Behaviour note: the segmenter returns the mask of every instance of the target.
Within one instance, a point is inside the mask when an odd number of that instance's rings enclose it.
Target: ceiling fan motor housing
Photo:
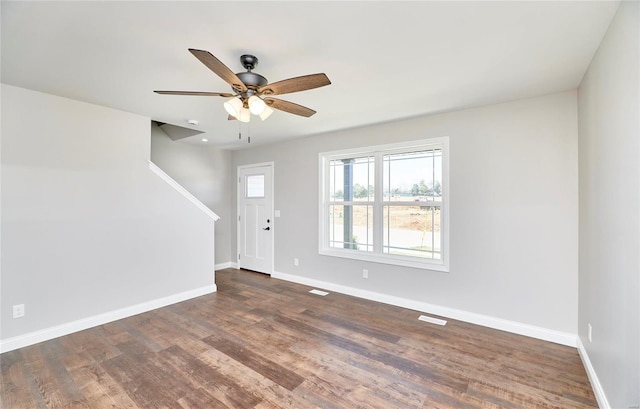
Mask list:
[[[242,65],[247,71],[247,72],[236,73],[236,76],[249,88],[254,90],[267,84],[268,82],[266,78],[256,73],[250,72],[258,65],[258,58],[253,55],[245,54],[240,57],[240,61]]]
[[[267,84],[268,82],[266,78],[259,74],[251,72],[242,72],[236,74],[239,79],[249,88],[258,88],[263,86]]]

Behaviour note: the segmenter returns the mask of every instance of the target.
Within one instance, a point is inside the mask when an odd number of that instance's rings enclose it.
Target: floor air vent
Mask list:
[[[442,326],[446,325],[447,321],[445,320],[440,319],[423,315],[420,315],[418,319],[421,321],[428,322],[433,324],[442,325]]]

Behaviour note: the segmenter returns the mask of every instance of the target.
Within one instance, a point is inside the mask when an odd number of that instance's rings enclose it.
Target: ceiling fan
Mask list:
[[[269,84],[265,77],[251,71],[258,65],[258,58],[252,55],[241,55],[240,60],[247,72],[234,73],[219,60],[208,51],[193,49],[188,50],[212,71],[232,86],[233,93],[184,91],[153,91],[158,94],[169,95],[215,96],[231,98],[224,103],[225,110],[229,113],[229,119],[237,119],[243,122],[249,122],[251,114],[259,115],[264,121],[275,109],[305,117],[309,117],[316,113],[314,110],[291,102],[271,97],[273,95],[279,95],[312,89],[332,84],[324,73],[313,74],[287,79]]]

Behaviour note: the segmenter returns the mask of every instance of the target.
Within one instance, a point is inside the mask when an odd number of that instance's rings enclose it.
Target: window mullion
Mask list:
[[[374,253],[380,254],[382,253],[383,239],[383,191],[384,182],[383,181],[384,174],[383,169],[383,157],[382,153],[375,153],[374,172],[375,172],[374,181],[374,196],[373,215],[374,215],[373,222],[373,245]]]

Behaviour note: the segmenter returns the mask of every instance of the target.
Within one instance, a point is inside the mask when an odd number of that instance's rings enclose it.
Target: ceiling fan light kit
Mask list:
[[[212,71],[230,85],[234,93],[187,91],[153,91],[159,94],[170,95],[215,96],[233,97],[222,104],[229,115],[229,119],[236,119],[242,122],[249,122],[252,114],[259,116],[263,120],[267,119],[275,109],[305,117],[311,117],[316,111],[294,103],[270,97],[274,95],[279,95],[312,89],[332,84],[324,73],[307,75],[288,79],[269,84],[265,77],[252,71],[258,63],[258,58],[252,55],[241,55],[240,60],[247,72],[234,73],[219,60],[208,51],[193,49],[188,50]]]
[[[238,119],[241,122],[247,123],[250,122],[251,114],[248,108],[241,108],[237,116],[235,116],[237,120]]]
[[[224,103],[223,105],[226,111],[232,116],[237,117],[239,113],[243,106],[243,103],[240,97],[234,97]]]
[[[265,105],[265,107],[262,112],[262,113],[259,114],[260,117],[263,121],[267,119],[274,111],[274,110]]]
[[[250,108],[251,113],[255,115],[259,115],[263,112],[266,107],[266,103],[259,97],[255,95],[252,95],[248,100],[249,110]]]

